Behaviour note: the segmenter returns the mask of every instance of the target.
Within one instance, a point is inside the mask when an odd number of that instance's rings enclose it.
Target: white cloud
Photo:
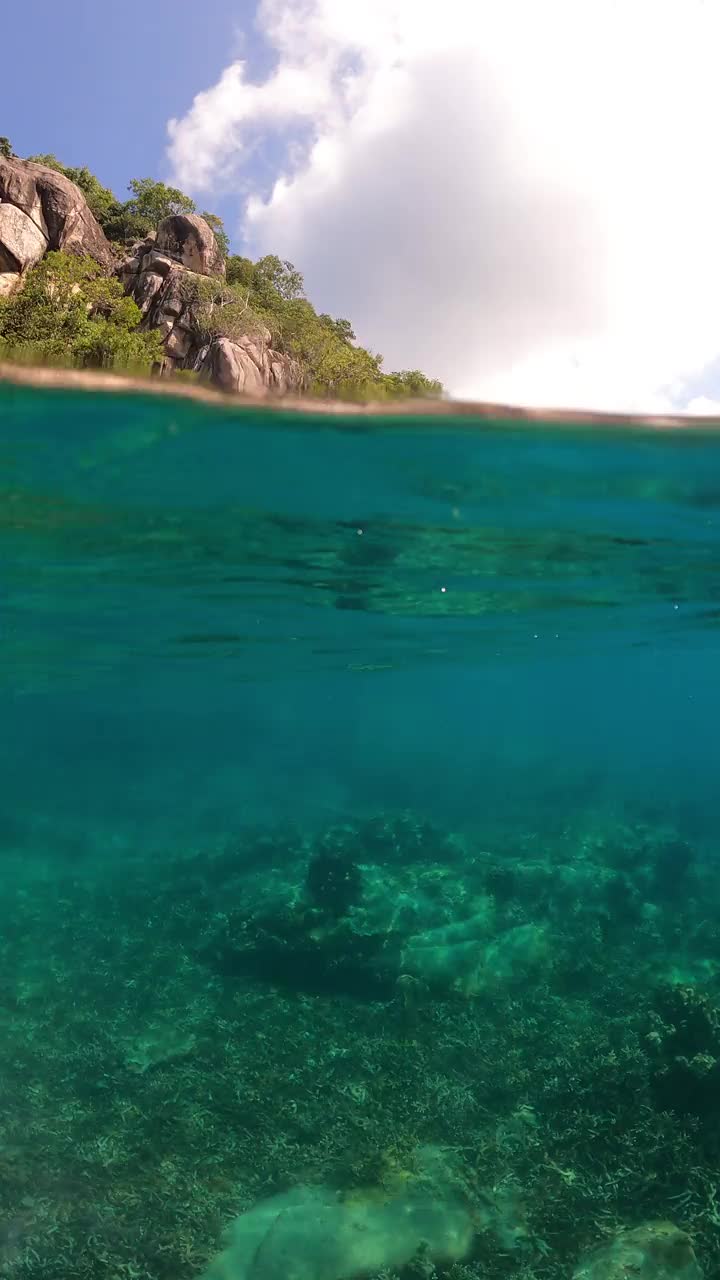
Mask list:
[[[706,0],[433,0],[262,0],[257,23],[277,55],[275,70],[256,84],[244,63],[235,63],[170,126],[170,154],[177,182],[193,190],[214,191],[233,181],[247,193],[242,222],[252,253],[275,252],[294,261],[305,273],[309,294],[321,309],[352,318],[360,339],[385,353],[387,367],[422,367],[460,396],[653,410],[671,407],[683,382],[693,380],[720,353],[720,170],[715,161],[720,82],[715,66],[720,39],[720,6]],[[277,169],[273,191],[252,190],[252,166],[241,168],[252,149],[270,136]]]
[[[720,417],[720,401],[706,396],[693,397],[685,406],[684,412],[695,415],[708,416],[715,418]]]

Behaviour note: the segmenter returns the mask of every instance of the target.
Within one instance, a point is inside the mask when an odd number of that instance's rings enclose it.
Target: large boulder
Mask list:
[[[648,1223],[629,1229],[621,1230],[584,1255],[573,1273],[573,1280],[649,1280],[702,1280],[702,1272],[697,1262],[690,1237],[670,1221]]]
[[[170,216],[161,221],[157,230],[156,245],[158,250],[169,255],[188,270],[203,275],[225,277],[225,265],[212,229],[202,217],[192,214],[179,214]]]
[[[0,208],[0,272],[19,274],[33,267],[44,255],[48,245],[44,234],[30,216],[21,209],[11,203],[1,203]]]
[[[302,372],[299,365],[287,356],[272,350],[261,337],[247,335],[234,340],[219,335],[199,351],[193,368],[205,375],[222,390],[260,396],[272,391],[279,394],[299,389],[302,384]]]
[[[224,390],[260,396],[269,392],[282,393],[301,389],[303,381],[302,370],[298,363],[285,354],[273,350],[271,333],[266,329],[231,338],[221,335],[222,300],[232,301],[219,270],[208,270],[219,263],[223,275],[225,270],[211,230],[204,220],[193,215],[164,219],[155,235],[136,245],[117,270],[126,291],[134,298],[142,313],[144,327],[159,329],[163,338],[166,370],[193,369]],[[200,313],[198,299],[208,292],[208,275],[216,278],[217,286],[209,286],[214,297],[215,319],[220,325],[220,335],[209,340]],[[189,262],[195,263],[204,270],[190,269]]]
[[[24,213],[43,237],[46,249],[90,256],[107,268],[111,267],[113,260],[112,250],[99,224],[92,213],[80,188],[62,174],[46,166],[15,158],[0,157],[0,203],[13,206]]]

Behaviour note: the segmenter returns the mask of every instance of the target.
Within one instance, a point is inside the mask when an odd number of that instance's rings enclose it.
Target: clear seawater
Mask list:
[[[0,1276],[187,1278],[203,1274],[230,1220],[262,1199],[299,1187],[388,1187],[383,1168],[410,1165],[429,1144],[463,1161],[476,1238],[461,1261],[435,1260],[442,1276],[563,1275],[601,1234],[667,1217],[689,1230],[706,1271],[718,1262],[707,1183],[718,1153],[706,1137],[720,1111],[712,1062],[705,1062],[703,1105],[686,1102],[692,1074],[672,1091],[679,1058],[714,1060],[720,945],[715,869],[720,840],[718,771],[720,571],[720,437],[707,430],[544,425],[467,417],[374,418],[218,407],[154,396],[40,390],[0,385],[0,865],[4,873],[0,954]],[[486,912],[471,982],[416,959],[432,931]],[[346,904],[311,899],[307,869],[320,850],[360,877]],[[517,928],[542,932],[542,958],[493,966],[494,946]],[[701,1006],[705,1021],[690,1047],[672,1042],[665,1000]],[[375,936],[385,930],[377,955],[347,969],[355,933]],[[276,1275],[274,1260],[228,1277]],[[146,1051],[171,1024],[181,1042]],[[384,919],[382,889],[398,910]]]

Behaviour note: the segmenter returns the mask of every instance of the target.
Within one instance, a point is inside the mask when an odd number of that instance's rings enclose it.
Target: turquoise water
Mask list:
[[[261,1201],[310,1187],[334,1240],[343,1235],[323,1197],[385,1196],[367,1261],[338,1254],[322,1273],[312,1240],[291,1246],[302,1275],[399,1274],[434,1265],[444,1276],[563,1274],[600,1235],[667,1217],[690,1231],[703,1267],[717,1265],[710,1184],[717,1153],[708,1136],[720,1107],[719,925],[717,741],[720,595],[720,440],[708,431],[525,425],[466,418],[340,418],[211,406],[150,396],[1,388],[0,393],[0,852],[5,868],[0,1019],[5,1047],[0,1152],[0,1275],[199,1277],[222,1246],[222,1227]],[[388,1251],[401,1180],[417,1178],[418,1239]],[[212,1275],[274,1277],[280,1265],[269,1245],[251,1261],[239,1247]]]

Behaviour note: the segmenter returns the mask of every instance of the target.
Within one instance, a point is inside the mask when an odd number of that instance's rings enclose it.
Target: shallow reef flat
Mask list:
[[[0,1035],[0,1275],[17,1280],[172,1280],[367,1276],[459,1279],[579,1276],[610,1280],[631,1263],[645,1280],[697,1280],[720,1267],[716,1173],[720,1144],[720,873],[711,848],[660,822],[580,810],[545,832],[516,820],[491,835],[439,830],[414,813],[381,813],[309,831],[272,827],[241,830],[202,846],[115,853],[107,832],[74,841],[6,823],[1,834],[5,890],[0,908]]]

